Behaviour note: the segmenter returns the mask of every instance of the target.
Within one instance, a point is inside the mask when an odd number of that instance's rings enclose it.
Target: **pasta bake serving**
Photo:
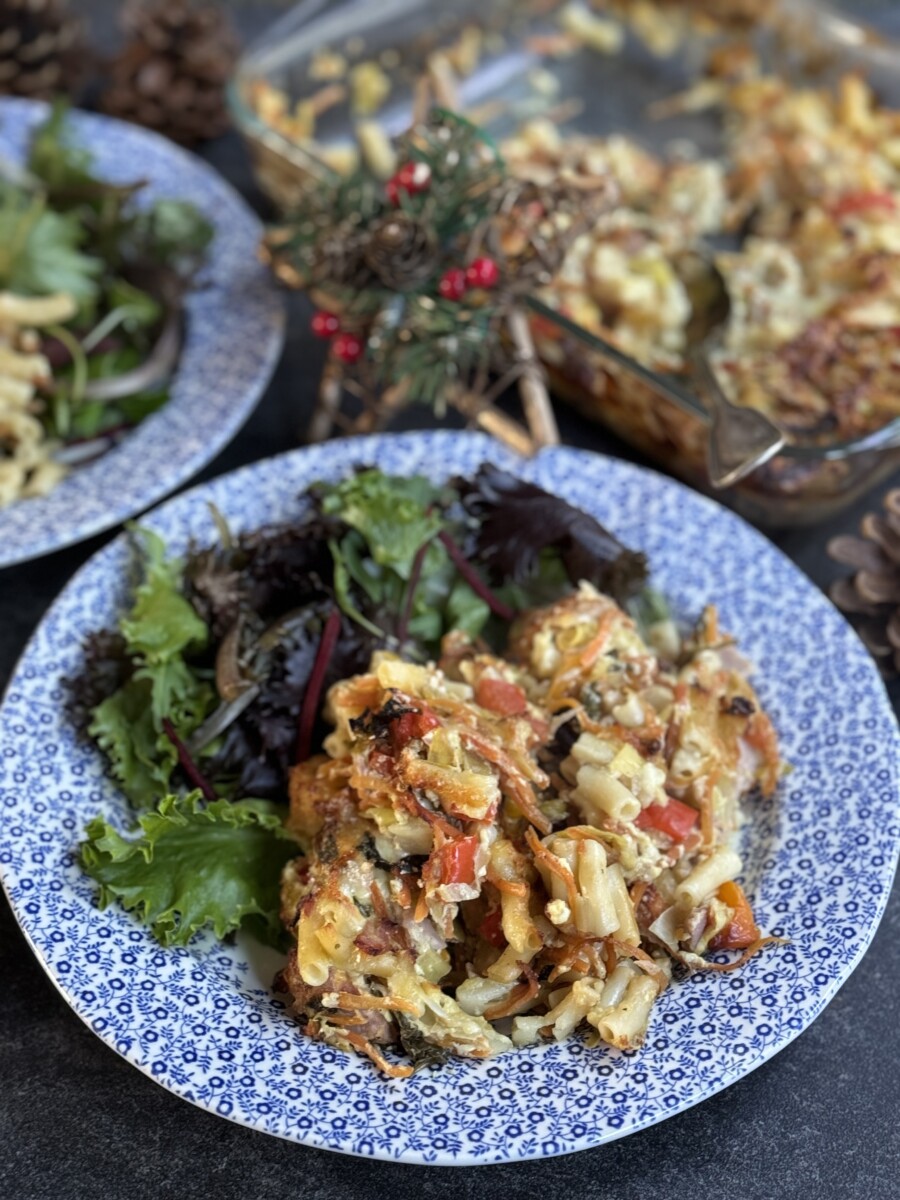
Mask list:
[[[646,644],[618,604],[586,584],[556,604],[524,614],[510,631],[509,660],[485,653],[469,639],[450,633],[439,664],[422,666],[379,653],[370,672],[334,685],[327,703],[336,728],[325,742],[327,753],[292,769],[290,827],[311,850],[285,870],[282,914],[297,936],[285,979],[309,1033],[342,1047],[360,1049],[391,1075],[410,1074],[411,1066],[387,1063],[377,1045],[399,1042],[416,1063],[451,1053],[481,1058],[587,1027],[591,1040],[626,1049],[641,1046],[653,1002],[669,982],[672,963],[731,970],[764,943],[736,877],[742,861],[729,842],[740,822],[740,799],[755,788],[771,793],[779,770],[775,736],[731,644],[719,634],[713,608],[683,646],[668,627],[657,651]],[[745,955],[725,967],[700,957],[720,949],[741,949]]]
[[[166,561],[161,544],[144,534],[145,578],[119,628],[90,640],[83,677],[72,682],[73,702],[140,815],[138,836],[125,839],[100,817],[90,824],[81,862],[101,886],[101,903],[119,900],[149,922],[160,941],[182,945],[207,925],[221,936],[247,921],[276,945],[288,931],[287,965],[277,981],[309,1036],[367,1055],[388,1075],[402,1077],[454,1055],[483,1058],[583,1031],[590,1043],[634,1050],[642,1044],[655,1001],[678,969],[732,971],[766,944],[738,878],[743,864],[733,842],[742,820],[741,801],[773,793],[781,771],[776,734],[748,678],[748,667],[709,606],[691,631],[681,632],[646,581],[646,565],[585,513],[503,472],[485,466],[475,478],[439,487],[369,471],[310,493],[297,523],[224,538],[222,546],[193,550],[185,565]]]

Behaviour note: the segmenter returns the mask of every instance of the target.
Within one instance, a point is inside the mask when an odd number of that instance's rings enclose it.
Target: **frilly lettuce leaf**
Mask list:
[[[164,541],[149,530],[143,528],[136,533],[143,551],[143,579],[135,590],[134,604],[119,626],[135,668],[127,682],[94,709],[88,731],[107,755],[112,773],[134,806],[151,808],[169,789],[169,780],[178,757],[174,747],[162,730],[162,720],[168,718],[183,741],[198,727],[216,702],[213,685],[198,676],[184,660],[184,651],[204,648],[208,637],[207,627],[181,593],[182,564],[177,560],[166,560]]]
[[[442,492],[422,477],[388,476],[376,469],[366,469],[329,488],[322,501],[322,509],[326,514],[339,516],[346,524],[359,531],[365,539],[372,562],[383,567],[390,567],[402,580],[408,580],[417,552],[422,545],[434,538],[445,523],[437,506]]]
[[[144,554],[144,580],[135,590],[135,601],[130,613],[121,621],[120,628],[134,654],[142,657],[150,667],[164,663],[190,648],[201,649],[206,643],[208,635],[207,627],[180,591],[182,564],[176,559],[166,560],[164,540],[148,529],[144,528],[136,531]]]
[[[285,863],[300,851],[283,826],[278,805],[263,800],[217,801],[204,805],[198,791],[185,797],[165,796],[157,810],[140,816],[138,837],[124,837],[98,815],[88,826],[79,852],[85,871],[100,885],[99,902],[101,909],[117,901],[149,925],[154,936],[165,946],[184,945],[199,931],[210,927],[219,939],[238,929],[247,920],[251,920],[254,933],[277,946],[281,929],[278,917],[280,874]]]

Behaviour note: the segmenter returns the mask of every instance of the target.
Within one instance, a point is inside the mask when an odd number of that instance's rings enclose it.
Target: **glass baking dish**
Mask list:
[[[360,120],[393,138],[410,126],[417,84],[434,52],[465,53],[467,30],[479,29],[479,52],[457,72],[459,105],[498,139],[514,134],[524,120],[548,107],[568,116],[563,130],[599,136],[621,133],[655,153],[687,143],[702,155],[715,155],[722,141],[719,121],[708,112],[685,112],[662,121],[651,115],[653,104],[695,83],[712,46],[734,38],[701,18],[676,45],[648,47],[646,37],[628,31],[617,53],[599,55],[589,47],[565,57],[546,58],[560,5],[548,0],[463,0],[451,6],[436,0],[340,0],[304,0],[246,50],[229,91],[235,120],[249,147],[259,185],[285,210],[317,177],[352,168],[358,157]],[[655,384],[659,372],[649,367],[638,374],[611,362],[590,329],[535,299],[532,332],[556,394],[606,425],[668,470],[709,491],[705,465],[707,413],[688,376],[674,377],[665,396]],[[809,523],[829,517],[900,466],[900,417],[862,437],[825,444],[788,444],[775,458],[719,496],[755,522],[772,526]],[[895,45],[811,0],[775,0],[765,7],[769,17],[747,36],[768,67],[798,84],[830,82],[849,71],[863,73],[883,103],[900,109],[900,53]],[[376,121],[365,112],[369,92]],[[355,116],[347,92],[357,101]]]

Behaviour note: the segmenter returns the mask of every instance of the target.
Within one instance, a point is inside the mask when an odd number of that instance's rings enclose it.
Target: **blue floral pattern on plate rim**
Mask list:
[[[103,457],[69,475],[49,496],[16,502],[0,510],[0,567],[38,557],[97,534],[154,504],[205,466],[232,439],[258,402],[280,355],[284,333],[284,306],[273,279],[257,258],[262,226],[245,202],[212,167],[160,136],[124,122],[75,110],[70,115],[72,144],[89,149],[102,176],[112,181],[148,180],[139,202],[169,196],[193,202],[215,225],[215,235],[199,286],[187,299],[187,334],[169,402]],[[0,157],[23,162],[31,132],[48,114],[47,105],[36,101],[0,98]]]
[[[117,908],[97,912],[92,885],[79,870],[73,851],[86,821],[98,810],[124,829],[128,817],[95,752],[76,739],[62,712],[63,679],[78,669],[84,634],[113,620],[125,597],[129,550],[124,536],[113,540],[79,571],[44,618],[16,669],[0,714],[0,804],[4,825],[0,872],[14,910],[37,955],[75,1012],[111,1047],[176,1095],[247,1126],[305,1144],[387,1160],[466,1165],[550,1156],[596,1146],[682,1111],[739,1079],[791,1041],[819,1014],[862,956],[884,911],[900,843],[897,724],[878,674],[856,635],[811,582],[760,534],[718,505],[655,473],[578,450],[555,447],[525,462],[480,434],[422,432],[333,442],[263,461],[198,487],[154,510],[146,522],[180,552],[191,538],[213,539],[209,500],[239,529],[291,516],[298,493],[314,480],[338,478],[360,463],[441,479],[491,459],[597,515],[627,543],[649,553],[655,580],[684,619],[715,599],[723,622],[755,662],[757,686],[794,768],[772,802],[760,803],[743,833],[744,881],[764,929],[790,937],[789,945],[761,954],[734,974],[695,973],[670,988],[659,1001],[641,1051],[589,1050],[576,1038],[479,1063],[460,1060],[404,1081],[384,1081],[368,1063],[304,1038],[267,986],[278,963],[245,939],[229,947],[202,936],[187,949],[163,950],[133,919]]]

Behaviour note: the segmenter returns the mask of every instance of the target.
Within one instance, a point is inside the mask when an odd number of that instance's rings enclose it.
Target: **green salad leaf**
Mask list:
[[[402,579],[409,579],[415,557],[420,547],[435,536],[443,527],[444,521],[438,506],[443,493],[422,477],[388,476],[375,468],[356,473],[335,485],[324,496],[322,507],[326,514],[339,516],[345,523],[361,533],[374,563],[391,569]]]
[[[47,208],[42,197],[30,197],[8,186],[3,188],[0,206],[0,287],[35,296],[68,291],[82,308],[95,304],[99,294],[99,278],[104,270],[101,260],[82,251],[86,233],[77,215],[57,212]]]
[[[283,827],[279,806],[263,800],[217,801],[204,805],[198,791],[181,798],[166,795],[156,811],[141,815],[137,837],[124,837],[98,815],[88,826],[79,852],[84,869],[100,886],[99,902],[101,909],[118,900],[127,910],[133,910],[164,946],[185,945],[198,930],[211,928],[219,939],[234,931],[250,918],[254,932],[276,947],[280,942],[279,901],[280,874],[285,863],[299,853],[297,845]]]
[[[66,125],[69,106],[64,99],[58,99],[53,105],[50,115],[35,131],[30,144],[27,165],[30,172],[44,184],[50,194],[66,191],[81,191],[95,187],[98,182],[92,173],[93,159],[89,151],[68,141]]]
[[[135,533],[143,555],[143,580],[135,589],[133,605],[118,625],[136,669],[124,685],[94,708],[88,731],[107,755],[112,773],[133,805],[140,808],[150,807],[168,791],[171,774],[177,762],[177,751],[163,730],[163,719],[169,719],[179,737],[186,740],[210,712],[216,701],[214,687],[187,664],[183,653],[205,647],[209,630],[181,592],[182,565],[177,559],[166,560],[164,541],[151,531],[142,528]]]
[[[164,197],[149,207],[135,213],[129,232],[131,251],[136,256],[150,257],[158,263],[175,266],[185,261],[189,263],[199,258],[213,239],[215,229],[193,204]]]
[[[452,488],[434,486],[422,476],[391,476],[370,468],[330,486],[319,489],[323,513],[338,518],[352,530],[341,538],[328,541],[334,561],[336,595],[343,611],[364,628],[377,635],[394,632],[409,599],[409,588],[414,585],[405,634],[435,649],[444,631],[453,628],[478,636],[490,615],[487,605],[459,575],[437,534],[449,526],[444,510],[456,498]],[[363,615],[352,597],[354,583],[368,601],[372,616]],[[416,558],[422,546],[427,546],[417,580],[411,579]]]
[[[121,631],[134,654],[141,656],[150,667],[167,664],[189,647],[202,648],[208,639],[208,628],[181,593],[182,563],[176,559],[167,559],[165,543],[158,535],[145,528],[137,531],[144,557],[144,580],[136,589],[133,607],[120,624]]]

